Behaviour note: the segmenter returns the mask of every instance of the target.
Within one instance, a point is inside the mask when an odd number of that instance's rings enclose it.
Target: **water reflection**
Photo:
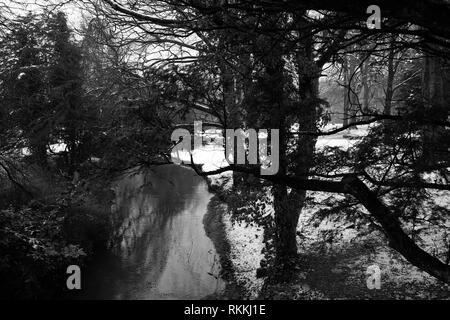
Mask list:
[[[128,174],[115,185],[116,199],[113,207],[116,221],[121,221],[114,238],[116,259],[105,259],[98,264],[91,278],[96,277],[95,284],[86,289],[94,298],[113,299],[199,299],[223,290],[224,282],[218,277],[220,269],[218,258],[211,240],[206,236],[203,224],[203,217],[206,212],[208,203],[212,195],[207,190],[206,183],[191,170],[177,166],[167,166]]]

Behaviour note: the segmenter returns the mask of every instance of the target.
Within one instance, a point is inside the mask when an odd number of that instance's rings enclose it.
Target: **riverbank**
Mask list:
[[[223,198],[222,194],[227,184],[226,182],[228,178],[225,174],[220,176],[204,178],[208,185],[209,192],[214,194],[209,203],[207,212],[204,217],[203,221],[207,236],[213,241],[216,250],[219,255],[222,268],[221,276],[226,282],[226,290],[220,295],[207,298],[210,299],[257,299],[264,280],[256,277],[256,271],[259,266],[261,257],[262,239],[262,231],[256,228],[252,228],[232,222],[231,216],[228,211],[228,206]]]
[[[225,290],[220,294],[209,296],[205,299],[221,299],[225,300],[234,299],[242,299],[244,288],[238,284],[234,275],[234,271],[232,262],[230,258],[231,249],[226,234],[226,227],[223,218],[226,213],[227,208],[225,204],[221,201],[219,196],[215,194],[208,204],[208,208],[203,220],[204,227],[207,235],[213,243],[217,253],[218,253],[221,267],[220,277],[226,282]]]

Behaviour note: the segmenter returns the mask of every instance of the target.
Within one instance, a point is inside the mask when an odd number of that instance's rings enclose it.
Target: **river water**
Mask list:
[[[197,176],[193,170],[175,165],[166,165],[155,168],[126,173],[114,186],[116,197],[112,210],[117,222],[117,231],[113,240],[114,246],[112,255],[101,257],[91,266],[87,276],[83,283],[83,298],[98,299],[200,299],[222,292],[225,285],[223,280],[219,277],[220,269],[219,257],[211,240],[206,236],[203,221],[212,194],[208,192],[207,185],[203,179]]]

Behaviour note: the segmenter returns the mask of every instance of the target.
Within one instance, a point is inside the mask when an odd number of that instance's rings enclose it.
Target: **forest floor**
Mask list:
[[[446,285],[424,272],[413,266],[395,251],[388,247],[381,234],[375,231],[365,236],[350,227],[344,227],[339,234],[331,241],[325,237],[331,227],[329,221],[314,226],[308,221],[313,212],[306,210],[299,224],[297,241],[299,252],[299,260],[294,277],[289,283],[274,284],[268,283],[265,278],[256,278],[256,272],[263,257],[261,253],[263,246],[261,229],[253,226],[247,226],[237,223],[232,223],[229,216],[224,217],[227,239],[230,247],[229,252],[235,279],[240,286],[244,288],[244,297],[251,299],[407,299],[450,299],[450,286]],[[380,289],[368,289],[367,282],[370,275],[367,268],[377,266],[381,272]]]
[[[300,257],[295,276],[289,283],[275,284],[266,283],[265,278],[256,278],[256,272],[263,257],[261,251],[263,245],[261,240],[261,231],[257,228],[233,224],[225,217],[227,240],[230,246],[229,256],[236,281],[243,290],[243,298],[256,299],[407,299],[450,299],[450,286],[444,284],[413,266],[397,253],[386,245],[378,234],[337,241],[332,244],[323,242],[321,238],[311,239],[298,238],[299,253]],[[380,289],[369,289],[366,282],[369,277],[368,267],[376,265],[381,271]]]

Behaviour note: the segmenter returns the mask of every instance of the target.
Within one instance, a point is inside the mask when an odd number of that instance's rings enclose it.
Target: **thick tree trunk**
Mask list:
[[[297,256],[296,235],[296,229],[298,218],[298,210],[289,200],[287,186],[280,183],[280,185],[274,185],[272,189],[274,210],[275,232],[274,244],[276,257],[276,264],[284,269],[289,269],[293,260]],[[286,174],[287,170],[287,162],[286,158],[287,146],[287,136],[286,131],[287,127],[285,106],[283,102],[284,98],[284,78],[282,73],[284,65],[281,55],[276,59],[272,59],[266,67],[266,71],[269,85],[268,88],[270,91],[269,96],[274,100],[270,103],[277,107],[277,111],[271,119],[272,124],[270,128],[275,128],[279,129],[279,174]]]
[[[450,100],[448,91],[449,87],[448,80],[449,68],[440,57],[427,55],[423,58],[424,64],[422,76],[423,114],[430,115],[436,119],[446,119],[449,114],[449,110]],[[442,139],[445,132],[443,127],[430,126],[423,126],[423,151],[422,158],[425,166],[432,166],[439,161],[442,156],[447,157],[446,150],[443,146],[446,146],[445,139]]]
[[[48,168],[47,153],[47,146],[46,141],[36,140],[38,141],[31,141],[31,149],[32,155],[35,160],[35,161],[40,167],[45,169]]]
[[[289,195],[286,185],[277,185],[273,187],[275,219],[276,229],[275,247],[276,251],[277,264],[282,266],[286,269],[290,268],[293,264],[297,255],[297,244],[296,233],[299,217],[305,200],[306,192],[302,190],[298,191],[292,191]],[[296,195],[294,196],[292,192]]]
[[[282,133],[280,131],[280,141],[283,145],[280,148],[280,174],[284,174],[287,172],[288,164],[286,160],[286,154],[288,153],[288,145],[290,136],[285,133],[294,123],[292,119],[297,122],[301,131],[316,131],[316,126],[318,103],[318,79],[320,71],[313,59],[313,45],[311,37],[301,37],[296,60],[297,64],[299,91],[299,97],[298,106],[294,114],[281,114],[282,123],[280,126]],[[292,190],[288,193],[287,186],[281,184],[274,187],[273,191],[276,229],[276,247],[278,263],[288,269],[297,257],[297,244],[296,233],[299,217],[303,208],[306,196],[306,190]],[[297,138],[295,150],[289,152],[295,152],[291,155],[295,164],[292,168],[293,173],[306,179],[313,164],[314,151],[316,142],[316,137],[308,135]],[[299,16],[299,30],[303,30],[303,20]],[[277,69],[282,71],[282,67]]]
[[[321,66],[317,66],[314,61],[313,48],[313,40],[310,35],[309,37],[302,37],[301,48],[298,52],[297,59],[299,82],[299,94],[300,100],[298,104],[298,109],[296,117],[301,131],[314,132],[317,130],[316,123],[318,116],[317,111],[319,107],[318,97],[319,93],[319,76],[321,72]],[[314,155],[317,138],[312,135],[304,135],[299,137],[296,143],[294,174],[303,177],[307,179],[311,169],[314,164]],[[293,232],[296,233],[296,229],[299,217],[303,209],[306,197],[306,190],[292,190],[289,196],[290,203],[297,204],[297,209],[291,209],[291,213],[288,217],[293,225],[295,224]],[[300,20],[300,30],[303,29],[301,25],[302,20]]]
[[[445,103],[444,80],[443,73],[443,65],[440,57],[427,55],[423,58],[424,60],[424,64],[422,76],[422,80],[423,100],[425,109],[430,109],[436,107],[443,106]]]

